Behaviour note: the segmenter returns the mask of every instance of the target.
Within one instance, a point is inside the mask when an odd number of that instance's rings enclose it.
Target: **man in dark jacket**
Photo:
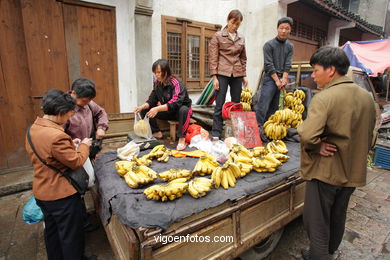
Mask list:
[[[291,62],[293,54],[293,44],[287,40],[291,31],[293,20],[289,17],[285,17],[278,20],[277,29],[278,32],[277,37],[265,43],[263,48],[264,60],[264,67],[265,73],[262,84],[259,100],[258,100],[255,108],[257,121],[261,134],[262,141],[268,141],[268,140],[263,131],[263,125],[270,115],[271,115],[278,109],[280,93],[281,89],[285,88],[288,82],[288,76],[291,66]]]
[[[306,183],[306,188],[303,217],[304,225],[310,240],[310,251],[302,250],[303,259],[313,259],[318,260],[329,259],[329,254],[333,254],[338,248],[342,240],[345,226],[346,213],[350,197],[355,188],[366,184],[367,156],[372,145],[373,133],[376,117],[375,105],[372,97],[369,92],[355,84],[351,79],[345,76],[350,65],[348,58],[341,48],[334,47],[322,47],[315,52],[311,58],[310,63],[314,69],[312,77],[322,91],[315,95],[310,104],[306,120],[298,127],[301,143],[301,174]]]

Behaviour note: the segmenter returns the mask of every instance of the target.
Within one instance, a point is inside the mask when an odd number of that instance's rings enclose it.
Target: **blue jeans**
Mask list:
[[[278,109],[279,103],[280,91],[276,85],[273,79],[269,75],[265,75],[263,80],[259,99],[255,107],[256,115],[257,122],[260,130],[263,132],[263,125],[270,116]]]

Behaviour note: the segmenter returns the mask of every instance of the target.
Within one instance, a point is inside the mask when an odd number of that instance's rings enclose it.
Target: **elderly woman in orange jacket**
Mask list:
[[[227,26],[221,31],[216,32],[209,44],[209,63],[210,73],[213,78],[213,86],[216,91],[217,89],[216,105],[213,119],[212,136],[215,140],[221,138],[223,124],[222,113],[222,107],[225,102],[228,85],[230,86],[231,101],[239,103],[240,101],[242,86],[247,87],[248,82],[246,76],[246,61],[247,61],[244,36],[237,32],[237,31],[243,20],[243,16],[239,10],[232,10],[227,17]]]
[[[83,219],[82,211],[83,207],[80,195],[67,179],[54,170],[42,163],[33,151],[28,141],[26,141],[26,149],[34,167],[33,190],[34,196],[44,215],[45,227],[45,237],[47,256],[49,260],[54,259],[70,259],[74,260],[89,259],[84,257],[84,242]],[[74,113],[75,103],[74,99],[68,94],[60,90],[52,89],[47,92],[43,98],[42,107],[44,114],[43,118],[38,117],[30,128],[30,136],[32,144],[38,156],[42,159],[49,165],[58,169],[63,173],[69,168],[74,170],[82,167],[89,155],[89,148],[91,144],[91,138],[86,138],[83,140],[72,140],[70,136],[65,133],[62,127]],[[74,142],[79,144],[77,151],[76,151]]]

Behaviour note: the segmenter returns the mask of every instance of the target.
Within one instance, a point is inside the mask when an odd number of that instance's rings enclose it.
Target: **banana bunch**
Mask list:
[[[219,167],[216,168],[213,172],[211,177],[215,185],[215,188],[219,188],[220,184],[224,189],[228,189],[230,187],[234,187],[236,183],[236,180],[242,176],[242,173],[239,167],[234,163],[227,161],[223,166]]]
[[[208,178],[203,177],[199,177],[194,179],[189,182],[188,191],[193,198],[197,198],[205,196],[211,189],[212,185],[212,180]]]
[[[149,183],[154,181],[157,177],[157,173],[153,170],[148,167],[143,165],[139,166],[134,165],[131,170],[127,172],[124,176],[125,181],[128,185],[130,187],[135,189],[141,186]]]
[[[139,158],[136,156],[133,157],[132,160],[134,162],[138,165],[140,166],[141,165],[150,166],[152,162],[153,161],[149,159],[149,155],[144,155],[140,158]]]
[[[303,113],[305,108],[304,109],[303,101],[304,101],[306,96],[305,95],[304,91],[300,90],[295,90],[297,91],[287,93],[284,99],[284,104],[285,106],[290,108],[298,113]]]
[[[200,157],[193,170],[193,173],[198,174],[202,176],[209,175],[211,175],[215,168],[219,166],[219,164],[215,157],[209,154],[207,154],[207,155]]]
[[[296,128],[303,122],[302,118],[302,114],[300,113],[296,113],[298,112],[293,111],[293,120],[291,122],[291,126],[292,128]]]
[[[290,157],[284,154],[278,153],[274,153],[273,156],[278,160],[283,163],[284,162],[286,162]]]
[[[161,179],[165,182],[174,180],[175,179],[184,178],[187,180],[192,178],[193,174],[192,172],[186,169],[170,169],[170,170],[162,172],[158,174]]]
[[[241,93],[241,97],[240,101],[243,106],[243,110],[246,111],[251,111],[252,97],[252,89],[250,88],[243,88]]]
[[[183,194],[187,191],[189,184],[185,182],[188,180],[185,178],[180,178],[172,181],[167,184],[159,184],[153,185],[149,187],[144,190],[144,193],[148,199],[153,200],[162,201],[173,200],[182,197]]]
[[[147,158],[150,159],[156,159],[160,162],[168,162],[169,158],[170,150],[168,149],[163,145],[158,145],[154,147],[148,155],[147,153]]]
[[[251,171],[253,166],[252,164],[252,160],[253,154],[247,149],[242,145],[236,144],[234,144],[231,148],[231,150],[228,157],[228,162],[232,162],[236,164],[239,168],[241,172],[241,177],[243,177]]]
[[[273,141],[268,143],[266,147],[267,150],[271,153],[276,153],[285,154],[289,151],[288,150],[285,144],[282,140],[275,140]]]
[[[276,159],[275,155],[271,154],[267,154],[267,155],[261,158],[254,158],[252,164],[253,162],[253,169],[258,172],[272,172],[276,171],[277,166],[278,167],[283,163],[277,159]]]
[[[135,165],[135,163],[134,162],[126,161],[118,161],[116,162],[115,163],[115,167],[116,169],[118,174],[123,177],[127,172],[131,171],[131,170]]]
[[[255,147],[252,149],[252,153],[253,157],[261,157],[267,155],[269,152],[265,147],[261,146],[257,147]]]
[[[279,140],[283,138],[287,135],[287,129],[288,129],[286,125],[282,124],[275,123],[271,121],[268,121],[264,124],[263,128],[264,127],[265,134],[270,138],[274,140]]]

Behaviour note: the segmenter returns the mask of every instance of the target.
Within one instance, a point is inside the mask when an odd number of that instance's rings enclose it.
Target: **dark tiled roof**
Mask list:
[[[313,5],[321,10],[326,13],[338,18],[353,22],[356,22],[356,27],[363,31],[372,33],[380,36],[384,35],[383,27],[376,25],[371,24],[362,18],[357,14],[351,12],[329,0],[303,0],[302,2],[309,3],[307,4]]]

